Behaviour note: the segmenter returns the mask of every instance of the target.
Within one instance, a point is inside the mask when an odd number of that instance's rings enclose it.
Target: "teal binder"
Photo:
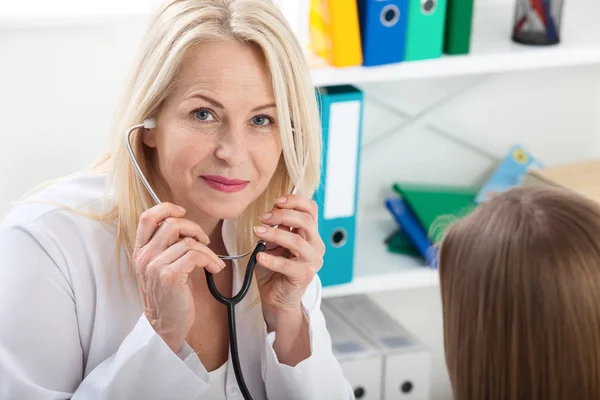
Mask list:
[[[320,185],[313,198],[319,206],[319,232],[326,246],[323,266],[319,272],[323,287],[351,282],[354,274],[354,257],[356,241],[356,207],[359,186],[358,177],[360,162],[360,151],[362,131],[363,93],[356,87],[349,85],[316,88],[320,108],[323,142],[322,168]]]
[[[446,0],[410,0],[409,9],[406,50],[405,60],[411,61],[438,58],[442,56],[444,43],[444,35],[446,19],[447,4]]]

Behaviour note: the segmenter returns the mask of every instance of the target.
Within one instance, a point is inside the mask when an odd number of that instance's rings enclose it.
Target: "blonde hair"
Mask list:
[[[472,214],[451,225],[441,243],[439,266],[446,360],[455,400],[511,400],[600,399],[600,205],[566,190],[538,187],[519,187],[498,195],[480,206]]]
[[[303,50],[280,10],[269,0],[173,0],[164,4],[151,21],[121,100],[112,130],[109,150],[86,170],[90,173],[108,173],[108,183],[114,191],[115,205],[108,213],[98,217],[117,221],[117,245],[124,247],[130,262],[134,248],[136,232],[140,215],[155,204],[137,175],[130,161],[124,142],[126,130],[131,127],[156,114],[173,89],[180,66],[188,53],[201,43],[229,40],[236,40],[260,49],[265,59],[277,106],[283,156],[265,192],[235,220],[237,252],[245,252],[256,244],[251,227],[259,223],[258,216],[273,207],[273,199],[291,191],[296,184],[298,193],[311,198],[319,183],[321,168],[321,129],[316,94]],[[161,192],[146,156],[139,132],[131,134],[131,145],[142,170],[157,193]],[[246,265],[246,259],[239,262]]]

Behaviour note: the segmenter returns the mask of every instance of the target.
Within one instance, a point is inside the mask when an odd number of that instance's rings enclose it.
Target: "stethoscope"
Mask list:
[[[259,240],[255,248],[243,254],[235,255],[218,255],[219,258],[225,260],[235,260],[243,258],[251,254],[250,258],[248,262],[242,286],[238,293],[232,297],[223,296],[218,290],[214,282],[213,274],[204,269],[206,275],[207,283],[210,292],[215,299],[226,306],[228,316],[229,338],[233,367],[238,384],[245,400],[253,400],[244,380],[240,363],[237,342],[235,316],[235,305],[241,302],[246,295],[250,287],[253,273],[256,266],[256,258],[259,253],[265,251],[267,247],[265,241]],[[143,123],[130,127],[125,136],[125,143],[129,156],[138,176],[157,205],[161,202],[144,175],[131,148],[130,137],[133,132],[140,128],[152,129],[156,127],[156,120],[153,118],[143,120]],[[294,187],[291,194],[296,194],[296,187]],[[279,227],[276,224],[274,228]]]

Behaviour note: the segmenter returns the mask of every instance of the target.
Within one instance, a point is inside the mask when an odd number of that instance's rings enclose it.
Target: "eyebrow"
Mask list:
[[[206,101],[216,108],[224,109],[225,107],[219,102],[207,96],[203,95],[199,93],[195,93],[194,95],[188,97],[188,99],[195,98],[200,98]],[[251,112],[255,112],[266,109],[271,108],[276,108],[276,103],[270,103],[256,107],[255,108],[251,110]]]

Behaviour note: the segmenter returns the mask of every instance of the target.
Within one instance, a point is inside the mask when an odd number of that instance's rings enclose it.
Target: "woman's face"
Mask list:
[[[282,151],[274,96],[269,83],[266,65],[258,49],[233,41],[208,43],[194,49],[183,62],[173,93],[166,99],[157,117],[157,127],[144,133],[144,144],[156,149],[157,164],[161,178],[169,191],[170,201],[198,214],[218,219],[233,218],[242,213],[266,188],[277,167]]]

